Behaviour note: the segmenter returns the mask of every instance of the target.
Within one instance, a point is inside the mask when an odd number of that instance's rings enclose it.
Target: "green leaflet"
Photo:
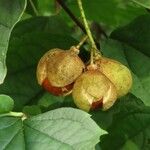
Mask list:
[[[78,149],[86,150],[88,146],[89,149],[94,149],[95,145],[99,142],[99,138],[103,133],[104,135],[105,131],[99,128],[97,124],[91,119],[89,114],[80,110],[71,108],[61,108],[59,109],[53,110],[37,116],[32,117],[23,121],[20,119],[12,117],[0,117],[0,147],[3,149],[7,148],[12,150],[16,150],[16,148],[17,148],[21,150],[27,149],[25,150],[38,150],[36,149],[44,150],[45,148],[52,149],[59,149],[61,146],[61,149],[67,150]]]
[[[0,0],[0,84],[2,84],[6,75],[7,71],[6,62],[6,55],[8,48],[9,40],[11,32],[16,23],[19,21],[25,9],[26,5],[26,0]]]

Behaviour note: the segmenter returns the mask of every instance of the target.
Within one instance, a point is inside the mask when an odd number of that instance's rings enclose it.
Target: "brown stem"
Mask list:
[[[84,33],[86,34],[86,31],[84,26],[72,12],[66,5],[64,1],[65,0],[56,0],[57,2],[65,11],[76,24],[83,32]],[[96,46],[97,46],[99,50],[100,47],[99,42],[97,42],[94,38],[95,43],[96,41]],[[101,29],[103,32],[103,33],[106,38],[105,34],[106,35],[105,31],[104,31]]]
[[[79,26],[82,31],[86,34],[86,31],[82,23],[76,18],[72,12],[66,5],[64,2],[64,0],[56,0],[62,7],[70,17],[71,19],[72,17],[72,19],[77,25],[78,26]]]

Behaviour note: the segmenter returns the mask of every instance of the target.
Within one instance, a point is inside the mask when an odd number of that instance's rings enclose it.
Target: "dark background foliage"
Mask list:
[[[0,94],[6,94],[13,98],[15,103],[13,111],[22,111],[29,117],[23,122],[21,118],[13,117],[4,117],[0,115],[0,150],[6,149],[15,150],[19,145],[19,150],[26,149],[32,150],[56,149],[63,149],[67,150],[76,149],[90,150],[94,149],[115,150],[150,150],[150,9],[150,0],[97,0],[91,1],[87,0],[83,0],[83,6],[94,37],[97,44],[104,56],[115,59],[127,66],[131,70],[133,78],[133,85],[129,94],[119,99],[111,109],[105,112],[98,110],[87,113],[77,109],[73,102],[71,95],[66,97],[57,97],[50,94],[45,91],[37,84],[36,75],[36,67],[39,60],[44,53],[50,49],[55,48],[68,49],[73,45],[77,45],[85,31],[81,19],[76,0],[41,0],[0,0],[0,90]],[[85,63],[89,58],[89,53],[87,43],[81,49],[80,56]],[[72,19],[73,15],[76,19]],[[63,9],[61,6],[63,2]]]

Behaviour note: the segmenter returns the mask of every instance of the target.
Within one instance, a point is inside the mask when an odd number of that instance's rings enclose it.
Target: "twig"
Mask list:
[[[72,17],[72,19],[77,25],[78,26],[79,26],[82,31],[86,34],[86,31],[82,23],[77,19],[69,8],[65,5],[64,0],[56,0],[62,7],[70,17],[71,19]]]
[[[86,31],[84,25],[79,21],[77,17],[75,17],[75,16],[72,12],[66,5],[64,0],[56,0],[58,4],[62,7],[69,16],[76,24],[86,35]],[[97,47],[98,47],[99,50],[100,46],[99,42],[98,42],[94,39],[95,42]],[[104,32],[102,32],[106,38],[106,34],[104,30],[102,29],[100,29]]]

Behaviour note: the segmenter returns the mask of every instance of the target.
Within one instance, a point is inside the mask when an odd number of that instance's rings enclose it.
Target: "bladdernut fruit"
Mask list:
[[[99,71],[101,71],[104,75],[108,77],[112,83],[116,86],[118,98],[119,97],[126,95],[129,91],[132,85],[132,76],[129,69],[125,66],[119,62],[115,60],[104,57],[101,58],[94,63],[98,66]]]
[[[112,82],[103,74],[100,71],[96,70],[91,70],[91,69],[85,72],[80,76],[78,78],[75,82],[72,93],[73,98],[76,105],[81,109],[86,111],[93,110],[99,108],[103,108],[101,109],[106,110],[108,109],[113,105],[117,98],[117,94],[116,89]]]
[[[71,91],[73,86],[73,84],[77,77],[82,73],[84,68],[84,64],[78,55],[78,50],[74,48],[76,47],[71,47],[70,50],[64,50],[56,48],[50,50],[46,53],[44,55],[40,60],[37,67],[37,79],[39,84],[43,86],[46,90],[55,95],[65,95]]]

